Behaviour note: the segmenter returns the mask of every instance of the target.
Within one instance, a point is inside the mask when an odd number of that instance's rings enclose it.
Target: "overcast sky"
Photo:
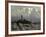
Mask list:
[[[25,20],[26,19],[30,21],[33,20],[31,21],[36,21],[40,20],[40,13],[41,15],[40,11],[41,13],[40,9],[41,11],[40,7],[34,6],[29,7],[25,6],[26,7],[18,6],[11,6],[11,15],[12,19],[11,17],[12,21],[16,19],[20,19],[22,14]]]

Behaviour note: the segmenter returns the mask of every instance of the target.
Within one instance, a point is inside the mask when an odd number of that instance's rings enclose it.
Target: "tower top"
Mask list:
[[[21,19],[23,20],[23,15],[21,15]]]

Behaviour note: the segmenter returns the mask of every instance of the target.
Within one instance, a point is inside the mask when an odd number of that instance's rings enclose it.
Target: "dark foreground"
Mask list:
[[[40,24],[23,24],[19,23],[18,25],[15,23],[11,25],[11,31],[19,31],[30,30],[40,30]]]

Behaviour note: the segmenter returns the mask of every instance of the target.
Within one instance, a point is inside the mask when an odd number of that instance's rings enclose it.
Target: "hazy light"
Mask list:
[[[25,8],[23,8],[24,10],[25,13]]]
[[[33,9],[34,8],[31,8],[31,12]]]
[[[34,9],[36,10],[37,13],[38,11],[38,9]]]

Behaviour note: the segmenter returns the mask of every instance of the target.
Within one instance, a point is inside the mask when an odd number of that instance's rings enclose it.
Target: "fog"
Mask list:
[[[24,17],[22,18],[32,22],[40,22],[41,16],[40,18],[41,14],[41,12],[40,14],[41,10],[40,7],[34,6],[26,7],[28,6],[23,7],[21,6],[11,6],[11,21],[16,21],[20,19],[21,19],[21,15]]]

